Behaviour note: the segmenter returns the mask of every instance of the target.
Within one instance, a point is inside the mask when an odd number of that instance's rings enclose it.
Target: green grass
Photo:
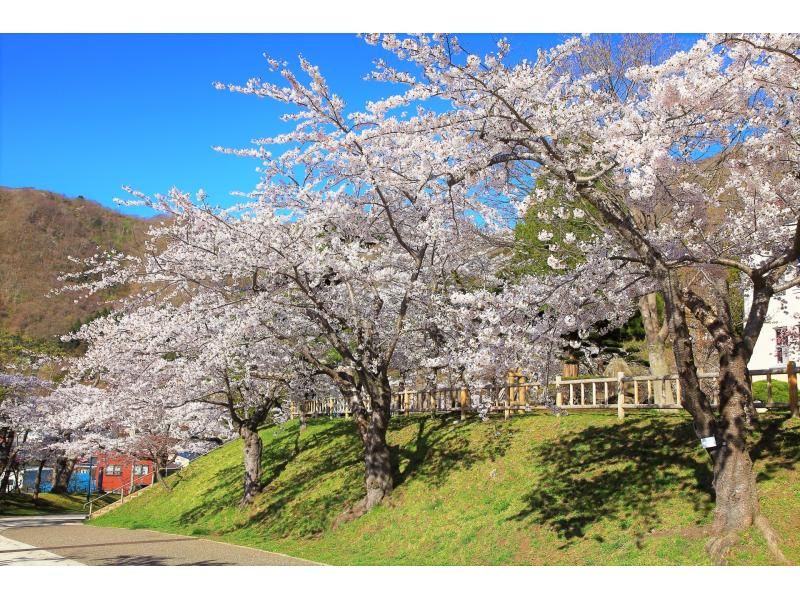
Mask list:
[[[40,493],[38,502],[34,503],[32,494],[11,492],[0,496],[0,517],[7,516],[40,515],[82,512],[86,498],[86,494],[74,495],[61,495],[49,493]],[[96,509],[116,501],[116,497],[105,497],[94,504]]]
[[[772,380],[772,402],[780,404],[788,404],[789,400],[788,395],[788,383],[780,380]],[[752,387],[754,400],[761,401],[768,404],[767,389],[767,382],[764,380],[753,382]]]
[[[713,516],[710,469],[686,413],[632,412],[620,423],[612,412],[601,411],[558,417],[542,413],[485,423],[424,415],[393,418],[388,439],[395,448],[398,485],[387,503],[352,521],[341,514],[363,495],[363,466],[360,446],[352,420],[316,420],[301,434],[296,423],[263,429],[265,491],[249,510],[236,508],[241,494],[241,443],[233,442],[203,457],[171,479],[172,491],[159,487],[90,523],[94,525],[145,528],[199,536],[280,552],[330,564],[467,565],[650,565],[709,564],[704,548],[707,527]],[[785,415],[772,413],[763,415],[753,440],[762,508],[781,537],[783,551],[792,563],[800,563],[800,479],[796,460],[800,454],[800,422],[784,420]],[[749,533],[731,554],[732,564],[772,563],[762,540]]]

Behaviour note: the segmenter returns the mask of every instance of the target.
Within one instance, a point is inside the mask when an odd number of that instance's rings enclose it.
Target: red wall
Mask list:
[[[130,488],[132,472],[134,464],[148,466],[148,473],[144,475],[137,475],[135,481],[135,487],[153,484],[154,472],[154,462],[147,460],[139,459],[126,455],[110,453],[112,454],[94,454],[94,478],[97,485],[97,491],[108,492],[124,486],[124,491],[126,495]],[[117,465],[121,468],[120,475],[109,475],[106,471],[107,465]]]

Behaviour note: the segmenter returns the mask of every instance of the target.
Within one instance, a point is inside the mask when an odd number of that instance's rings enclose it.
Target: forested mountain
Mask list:
[[[77,299],[72,295],[47,295],[59,284],[57,278],[60,273],[74,270],[75,266],[68,257],[87,258],[101,250],[114,249],[125,252],[141,253],[150,221],[121,214],[81,197],[72,199],[56,193],[28,188],[14,188],[0,187],[0,332],[49,340],[90,319],[105,308],[104,302],[109,296],[93,296]]]

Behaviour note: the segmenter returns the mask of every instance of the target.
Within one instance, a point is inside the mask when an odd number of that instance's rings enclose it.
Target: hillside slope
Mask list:
[[[67,256],[85,258],[97,253],[98,247],[104,250],[113,248],[125,252],[140,253],[150,221],[124,215],[82,198],[70,199],[55,193],[26,188],[18,189],[0,187],[0,330],[36,338],[48,338],[65,333],[80,320],[84,321],[103,308],[103,297],[76,300],[73,296],[46,296],[58,284],[57,277],[60,273],[76,269]]]
[[[498,421],[459,423],[456,419],[429,415],[394,418],[388,440],[396,446],[400,482],[388,503],[351,522],[341,514],[363,494],[361,451],[352,420],[317,420],[301,433],[296,423],[263,429],[265,491],[252,508],[240,511],[236,506],[241,494],[241,444],[235,441],[202,457],[169,481],[174,487],[170,492],[161,487],[91,523],[97,525],[143,528],[214,537],[219,540],[262,548],[331,564],[476,565],[536,565],[709,564],[704,551],[706,526],[711,522],[713,507],[709,470],[686,413],[635,412],[620,423],[612,412],[593,412],[558,418],[543,413]],[[763,509],[781,536],[782,549],[792,563],[800,563],[800,423],[772,413],[761,419],[754,449]],[[731,555],[734,564],[771,564],[761,537],[749,533]]]

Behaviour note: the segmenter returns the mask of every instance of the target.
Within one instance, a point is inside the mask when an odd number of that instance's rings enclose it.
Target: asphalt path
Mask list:
[[[0,518],[0,565],[150,565],[274,565],[285,566],[318,564],[284,555],[197,538],[144,530],[105,528],[83,525],[84,515],[51,515],[39,516]]]

